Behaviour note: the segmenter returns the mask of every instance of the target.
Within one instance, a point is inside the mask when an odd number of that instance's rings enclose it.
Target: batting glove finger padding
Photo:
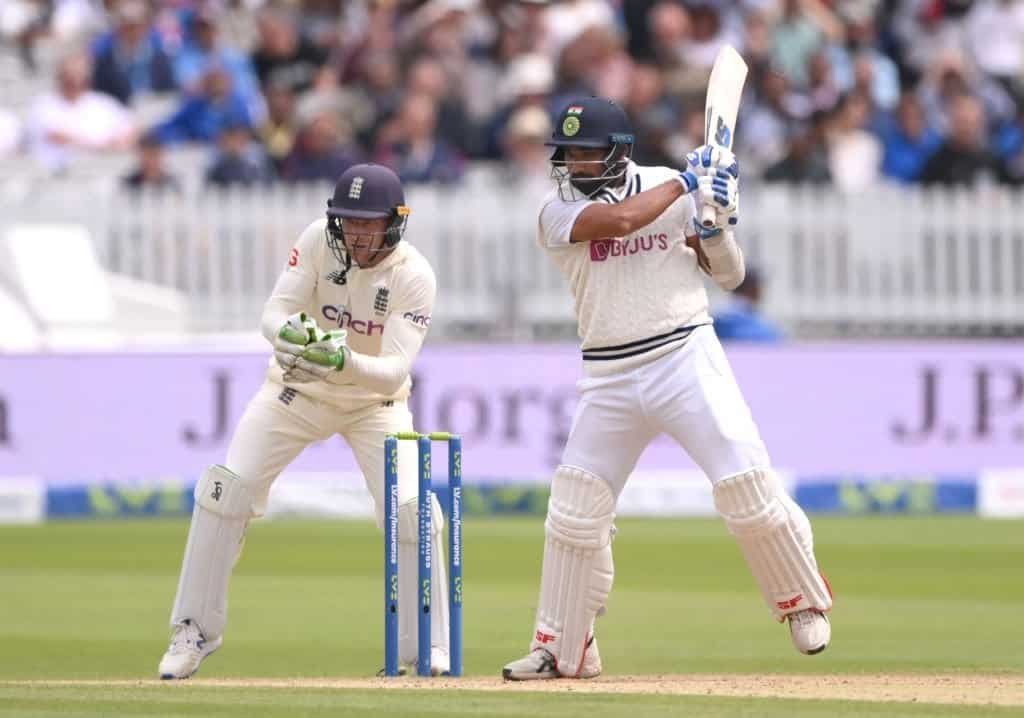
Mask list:
[[[727,172],[722,170],[717,170],[713,176],[703,176],[699,178],[698,197],[698,205],[703,206],[713,206],[716,210],[716,219],[714,227],[705,228],[707,231],[735,226],[738,222],[738,181]]]
[[[711,145],[704,145],[687,154],[685,158],[688,170],[700,176],[714,176],[720,171],[728,174],[737,180],[739,176],[739,164],[735,155],[729,150],[722,147]]]

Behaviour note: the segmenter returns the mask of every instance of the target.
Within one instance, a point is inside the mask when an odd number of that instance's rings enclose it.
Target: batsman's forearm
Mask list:
[[[733,231],[725,230],[716,236],[700,242],[708,261],[711,277],[719,287],[725,290],[732,290],[739,286],[745,276],[745,266],[742,252],[735,239]]]
[[[626,236],[655,221],[668,207],[685,194],[682,184],[676,181],[669,181],[631,197],[617,204],[594,203],[582,212],[573,227],[571,238],[572,243]]]

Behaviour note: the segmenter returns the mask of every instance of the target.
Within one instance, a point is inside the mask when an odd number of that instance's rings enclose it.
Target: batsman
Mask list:
[[[207,467],[196,486],[193,514],[171,619],[172,640],[158,667],[161,679],[187,679],[224,640],[229,579],[240,554],[249,521],[265,513],[269,489],[281,471],[308,445],[340,434],[352,449],[376,506],[378,526],[384,525],[384,435],[414,429],[407,401],[411,389],[410,370],[427,334],[435,297],[435,276],[427,260],[403,238],[410,212],[398,177],[387,167],[365,164],[352,167],[339,178],[325,215],[301,232],[262,314],[262,332],[275,351],[264,382],[244,412],[231,441],[224,464]],[[399,463],[399,652],[402,663],[414,664],[417,654],[417,456],[414,444],[403,441]],[[431,671],[440,674],[449,671],[447,593],[439,590],[433,598]],[[443,516],[435,498],[431,504],[434,556],[431,564],[433,585],[446,586],[442,544]]]
[[[639,166],[630,159],[635,139],[625,112],[611,100],[587,96],[569,104],[559,115],[551,141],[553,174],[559,183],[542,202],[537,222],[538,242],[567,278],[575,300],[584,376],[578,383],[580,398],[560,464],[551,481],[539,602],[528,655],[503,667],[506,680],[590,678],[601,674],[602,666],[594,631],[595,617],[603,611],[613,583],[612,543],[616,502],[643,449],[659,434],[668,434],[690,455],[711,481],[715,505],[735,539],[775,620],[788,622],[794,646],[804,654],[819,654],[830,642],[831,590],[818,569],[809,519],[782,487],[712,326],[701,272],[726,291],[736,288],[744,277],[744,258],[733,234],[738,221],[738,162],[729,150],[706,144],[687,155],[683,169]],[[697,210],[713,206],[711,227],[697,220]]]

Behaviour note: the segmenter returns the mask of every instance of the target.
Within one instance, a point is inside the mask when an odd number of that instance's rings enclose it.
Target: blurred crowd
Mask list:
[[[722,44],[736,45],[751,67],[737,133],[745,177],[774,181],[828,183],[853,192],[881,181],[955,184],[1024,182],[1024,0],[288,0],[0,0],[0,32],[9,49],[17,49],[25,74],[45,72],[39,48],[59,49],[39,92],[25,107],[0,107],[0,156],[25,156],[58,173],[77,152],[135,151],[138,168],[124,181],[132,186],[175,186],[180,180],[167,169],[165,154],[186,143],[210,148],[205,180],[218,185],[333,180],[355,161],[373,160],[393,166],[406,182],[458,183],[470,161],[495,161],[510,178],[546,175],[551,118],[573,95],[596,94],[613,97],[627,109],[637,128],[637,161],[678,166],[686,151],[702,143],[704,94],[711,65]],[[172,97],[165,115],[144,121],[146,103]]]

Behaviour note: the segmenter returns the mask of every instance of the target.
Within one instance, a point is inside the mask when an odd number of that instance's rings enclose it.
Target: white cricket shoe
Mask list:
[[[198,625],[187,619],[175,626],[170,645],[160,662],[158,671],[161,679],[166,680],[189,678],[197,671],[204,658],[218,649],[223,641],[223,636],[209,642],[201,632]]]
[[[828,646],[831,636],[830,623],[826,615],[814,609],[806,609],[787,616],[793,642],[798,651],[806,655],[812,655],[822,652]]]
[[[431,650],[431,675],[433,677],[450,675],[450,657],[446,650],[434,646]],[[410,662],[404,661],[399,663],[398,676],[412,675],[413,676],[417,675],[418,665],[416,661]],[[385,677],[385,669],[383,668],[377,672],[377,677]]]
[[[444,676],[450,674],[450,657],[447,651],[436,647],[432,647],[431,652],[431,672],[432,676]]]
[[[566,677],[587,679],[599,676],[602,670],[602,666],[595,635],[591,636],[579,674],[572,676],[567,676],[559,672],[555,656],[545,648],[536,648],[521,659],[509,663],[502,670],[503,679],[513,681],[540,680]]]

